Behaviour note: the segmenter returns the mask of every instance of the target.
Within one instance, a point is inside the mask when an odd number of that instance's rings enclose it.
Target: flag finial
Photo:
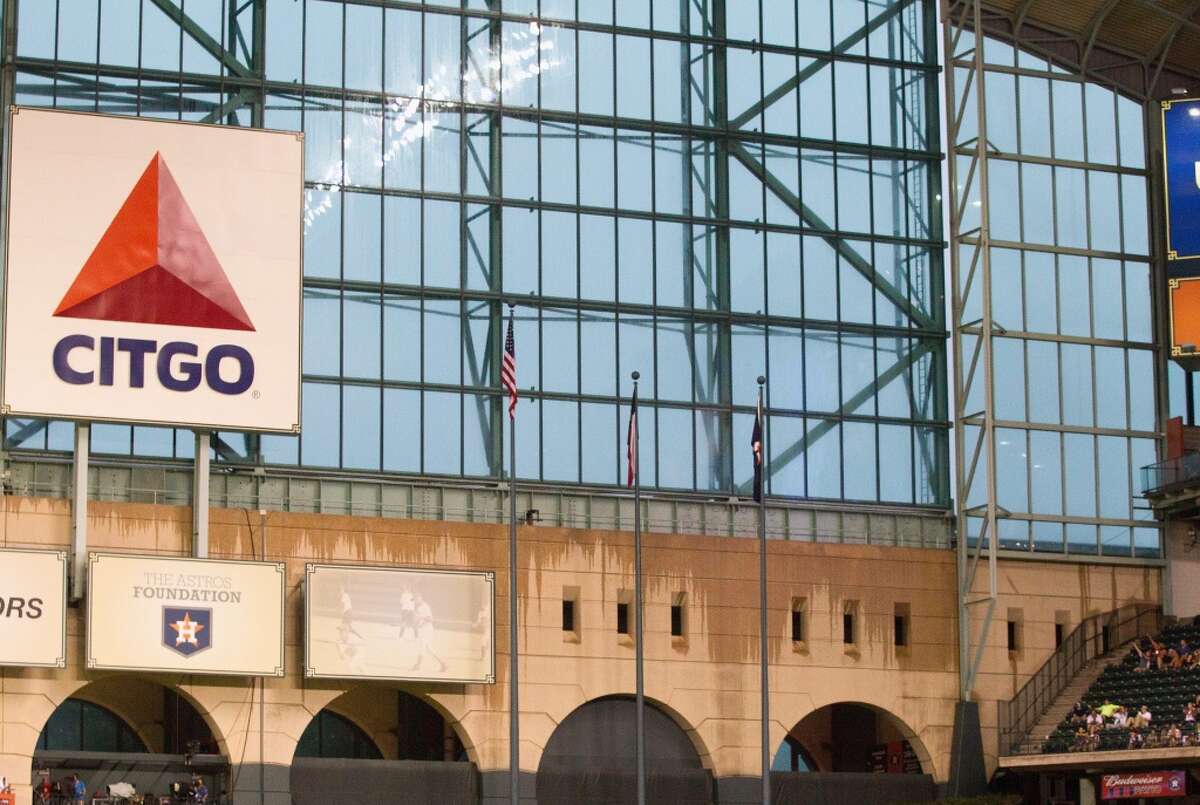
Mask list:
[[[635,370],[631,374],[632,379],[636,382],[640,379],[640,372]]]
[[[761,375],[757,377],[757,383],[761,386],[765,384],[765,380],[766,380],[765,376]]]

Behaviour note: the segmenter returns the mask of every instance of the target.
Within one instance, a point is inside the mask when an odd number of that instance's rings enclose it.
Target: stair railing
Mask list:
[[[1088,662],[1143,635],[1155,634],[1161,630],[1162,622],[1161,606],[1150,604],[1130,604],[1109,612],[1088,617],[1066,636],[1056,650],[1032,676],[1009,702],[998,702],[999,750],[1001,755],[1019,754],[1020,747],[1038,721]]]

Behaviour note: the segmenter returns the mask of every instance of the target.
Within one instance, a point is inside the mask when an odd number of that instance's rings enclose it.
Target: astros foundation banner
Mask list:
[[[66,608],[66,576],[67,558],[65,552],[10,549],[0,549],[0,665],[50,667],[65,668],[66,646],[65,612]]]
[[[299,134],[15,107],[11,112],[2,405],[2,414],[295,433],[299,428],[302,183],[302,142]]]
[[[490,572],[461,572],[434,570],[355,567],[309,564],[306,571],[305,622],[306,677],[493,683],[495,679],[494,636],[494,574]]]
[[[87,634],[87,668],[283,677],[285,568],[282,563],[165,558],[91,552],[89,559]]]

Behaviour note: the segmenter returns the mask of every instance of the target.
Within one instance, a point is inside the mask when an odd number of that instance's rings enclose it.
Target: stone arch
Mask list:
[[[367,734],[381,751],[385,759],[395,759],[403,754],[400,736],[395,733],[401,728],[400,719],[404,712],[405,700],[416,704],[415,711],[425,708],[442,720],[445,729],[449,731],[470,762],[477,763],[474,746],[467,731],[455,714],[433,696],[421,691],[406,687],[389,687],[374,685],[362,685],[340,692],[310,716],[310,721],[318,717],[321,711],[327,710],[346,719]]]
[[[635,748],[636,701],[632,695],[618,694],[592,699],[580,705],[558,723],[546,743],[537,771],[537,800],[545,805],[569,804],[577,800],[577,791],[585,788],[601,800],[610,794],[618,798],[629,791],[636,777]],[[679,714],[656,700],[646,699],[645,719],[648,797],[658,803],[709,802],[711,795],[711,775],[701,759],[709,754],[697,741],[696,732]]]
[[[89,681],[82,680],[68,688],[60,689],[61,696],[52,701],[53,709],[44,720],[42,728],[57,709],[70,699],[78,699],[105,708],[129,724],[150,752],[163,752],[165,735],[154,732],[154,727],[166,727],[161,722],[162,711],[153,709],[160,701],[155,696],[168,693],[177,696],[189,706],[202,721],[214,743],[215,754],[229,756],[225,737],[216,721],[204,705],[185,688],[162,679],[128,675],[111,675]]]
[[[857,700],[829,702],[815,707],[800,718],[776,745],[772,758],[776,761],[787,747],[789,738],[799,744],[816,764],[818,772],[850,770],[834,767],[838,765],[824,744],[833,744],[837,740],[833,734],[835,718],[854,718],[856,710],[874,716],[874,740],[883,743],[893,739],[907,741],[918,759],[922,773],[936,777],[936,765],[923,739],[904,719],[885,707],[875,703]],[[855,726],[861,732],[867,724],[864,717],[863,723]],[[866,769],[852,769],[859,772]]]

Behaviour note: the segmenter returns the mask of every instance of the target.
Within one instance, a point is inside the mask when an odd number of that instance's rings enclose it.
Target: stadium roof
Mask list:
[[[1176,87],[1186,88],[1192,95],[1200,94],[1200,0],[985,0],[982,6],[991,13],[985,28],[1037,47],[1086,72],[1104,75],[1127,91],[1143,97],[1168,98]]]

